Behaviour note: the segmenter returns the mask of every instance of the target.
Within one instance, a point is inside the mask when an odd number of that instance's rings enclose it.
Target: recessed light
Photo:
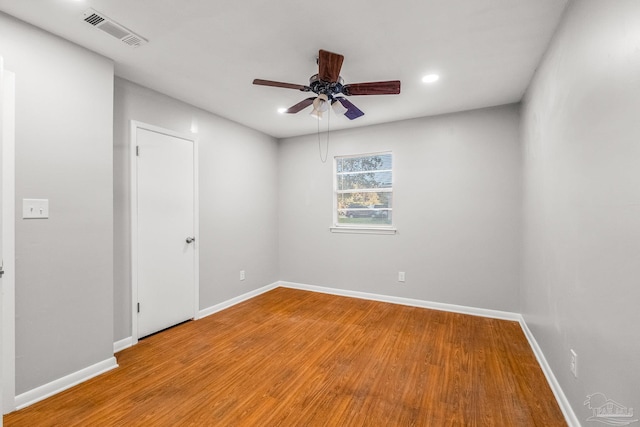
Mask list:
[[[430,75],[425,75],[422,79],[423,82],[426,83],[432,83],[437,81],[441,77],[437,74],[428,74]]]
[[[286,112],[287,110],[287,108],[281,108],[283,107],[277,109],[277,111],[278,113],[282,114]]]

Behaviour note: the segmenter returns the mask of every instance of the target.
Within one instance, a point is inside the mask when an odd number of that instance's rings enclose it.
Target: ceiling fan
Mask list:
[[[303,92],[314,92],[317,96],[307,98],[284,111],[291,114],[297,113],[313,104],[312,116],[321,119],[323,112],[327,111],[330,104],[336,114],[345,115],[348,119],[353,120],[365,114],[344,96],[400,94],[400,80],[349,84],[345,85],[340,72],[345,56],[320,49],[317,63],[318,61],[319,73],[310,77],[308,86],[260,79],[255,79],[252,84],[292,89],[297,89]]]

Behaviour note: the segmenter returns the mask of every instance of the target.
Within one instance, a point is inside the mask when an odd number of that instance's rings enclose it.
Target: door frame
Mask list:
[[[194,287],[193,318],[197,320],[199,309],[199,211],[198,156],[198,143],[195,135],[184,134],[131,119],[130,134],[130,177],[131,185],[130,189],[131,197],[130,201],[131,259],[131,339],[132,346],[138,343],[138,318],[137,314],[138,288],[138,249],[137,202],[138,198],[137,173],[137,131],[141,129],[189,141],[193,144],[194,217],[194,234],[195,238],[194,245]]]
[[[2,279],[3,296],[0,308],[0,317],[2,321],[0,353],[0,376],[2,380],[0,388],[0,415],[14,411],[16,407],[15,402],[15,74],[3,68],[3,61],[0,55],[0,83],[2,87],[0,91],[0,117],[2,133],[0,147],[2,151],[2,176],[0,181],[2,186],[2,240],[2,254],[5,273]],[[8,98],[9,103],[3,102]]]

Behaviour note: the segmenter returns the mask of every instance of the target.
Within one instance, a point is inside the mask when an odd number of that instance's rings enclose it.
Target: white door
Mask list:
[[[137,283],[138,297],[134,304],[137,312],[137,339],[195,317],[195,312],[195,230],[194,207],[195,184],[194,173],[194,141],[153,130],[136,127],[137,157]]]
[[[4,242],[3,235],[4,213],[4,201],[3,197],[4,175],[4,170],[3,166],[4,158],[3,144],[4,122],[4,84],[3,61],[0,56],[0,242]],[[3,319],[3,295],[4,289],[2,276],[4,275],[3,264],[3,244],[0,244],[0,319]],[[3,400],[4,376],[1,368],[0,371],[0,427],[3,425],[2,416],[4,413],[3,406]],[[3,325],[0,329],[0,369],[3,365]]]
[[[15,75],[9,71],[3,70],[2,57],[0,57],[0,243],[0,269],[5,272],[0,277],[0,414],[13,411],[15,407],[15,328],[14,315],[15,269],[14,255],[15,236],[14,215],[15,147]],[[0,415],[0,427],[2,422]]]

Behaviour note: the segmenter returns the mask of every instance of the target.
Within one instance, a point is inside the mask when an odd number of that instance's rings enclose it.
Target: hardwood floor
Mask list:
[[[561,412],[518,323],[411,307],[281,288],[277,289],[201,320],[186,323],[140,341],[138,345],[117,354],[119,368],[3,418],[6,426],[396,426],[566,426]]]

